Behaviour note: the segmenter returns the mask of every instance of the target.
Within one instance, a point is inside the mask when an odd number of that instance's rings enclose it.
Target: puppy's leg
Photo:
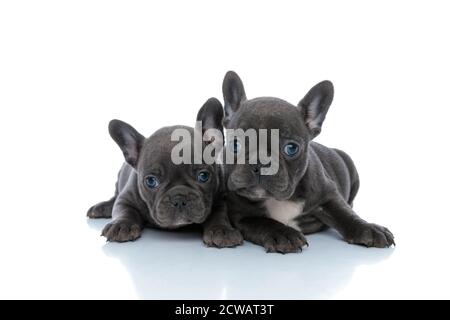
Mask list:
[[[118,182],[116,182],[115,189],[115,193],[113,197],[109,200],[101,202],[93,206],[88,210],[87,215],[90,218],[111,218],[112,214],[113,207],[118,195]]]
[[[208,246],[216,247],[220,248],[227,247],[234,247],[243,244],[243,237],[239,230],[232,227],[228,217],[226,205],[225,201],[219,201],[213,208],[209,218],[203,223],[203,242]]]
[[[107,241],[116,242],[120,242],[133,241],[140,237],[144,224],[139,212],[135,208],[124,203],[115,203],[113,210],[113,218],[112,222],[108,223],[104,228],[101,235],[106,237]]]
[[[110,199],[111,200],[101,202],[93,206],[88,210],[87,215],[90,218],[111,218],[113,206],[116,199],[116,195]]]
[[[316,233],[328,229],[328,226],[325,224],[315,216],[317,209],[314,210],[314,211],[306,215],[301,215],[298,219],[298,224],[303,234],[306,235]],[[321,207],[320,210],[322,210]]]
[[[264,217],[246,217],[236,221],[236,227],[243,233],[244,239],[264,247],[267,252],[273,252],[288,253],[301,251],[303,246],[308,244],[306,239],[302,233],[275,220]]]
[[[315,216],[328,226],[336,229],[348,243],[363,245],[369,247],[376,247],[380,248],[389,247],[395,243],[393,234],[386,228],[375,224],[369,223],[360,218],[353,210],[349,204],[339,195],[335,195],[332,199],[321,206],[323,210],[317,210]]]

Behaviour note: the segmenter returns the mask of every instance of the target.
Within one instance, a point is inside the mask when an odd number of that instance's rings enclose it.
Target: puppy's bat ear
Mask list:
[[[207,142],[212,142],[219,143],[223,145],[223,127],[222,123],[223,119],[223,109],[222,105],[218,99],[214,98],[211,98],[207,100],[199,111],[197,115],[196,121],[199,122],[201,121],[201,129],[202,135],[206,134],[204,137]]]
[[[223,117],[223,109],[222,105],[218,99],[214,98],[209,98],[204,104],[197,114],[197,121],[202,121],[202,133],[211,128],[219,130],[223,133],[223,127],[222,123]]]
[[[334,94],[334,90],[332,82],[326,80],[319,83],[309,90],[309,91],[302,100],[298,104],[301,110],[305,123],[313,138],[318,135],[321,131],[322,125],[333,99]]]
[[[233,71],[228,71],[225,76],[223,83],[222,89],[224,98],[224,103],[225,115],[223,123],[226,127],[234,113],[238,110],[241,103],[246,100],[246,96],[244,88],[242,81],[237,74]]]
[[[118,144],[124,155],[126,162],[134,168],[136,168],[141,148],[145,139],[145,137],[138,132],[130,125],[122,121],[118,120],[111,120],[109,124],[109,132],[114,141]]]

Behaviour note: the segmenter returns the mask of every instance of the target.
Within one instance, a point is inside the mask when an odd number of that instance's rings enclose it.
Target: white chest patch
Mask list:
[[[294,219],[303,213],[303,209],[304,207],[305,201],[300,201],[296,202],[292,201],[279,201],[274,199],[270,199],[265,201],[265,205],[269,215],[269,217],[293,228],[300,231],[300,229],[298,225]]]

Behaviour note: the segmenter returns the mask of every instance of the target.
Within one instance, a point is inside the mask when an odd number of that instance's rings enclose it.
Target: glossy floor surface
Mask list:
[[[94,220],[74,219],[69,232],[56,231],[53,235],[46,233],[40,238],[22,236],[14,241],[21,244],[3,251],[0,298],[134,298],[157,299],[289,299],[340,298],[448,298],[448,264],[445,258],[445,246],[433,245],[441,253],[433,258],[432,252],[420,246],[409,246],[403,245],[407,239],[402,239],[395,249],[370,249],[346,244],[332,231],[309,236],[310,247],[298,254],[266,254],[262,248],[246,242],[243,246],[232,249],[217,249],[203,247],[198,230],[167,232],[147,229],[139,240],[131,243],[106,243],[104,238],[99,236],[102,228],[108,220]]]

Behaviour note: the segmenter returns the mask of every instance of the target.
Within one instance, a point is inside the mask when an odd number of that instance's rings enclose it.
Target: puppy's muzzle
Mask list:
[[[264,165],[259,163],[257,164],[249,164],[237,165],[230,175],[227,184],[228,189],[235,192],[239,195],[247,198],[251,200],[261,200],[269,198],[274,198],[282,200],[290,197],[294,189],[289,187],[289,183],[287,175],[282,173],[285,171],[281,171],[276,175],[268,175],[262,174],[261,170],[269,167],[271,163]]]
[[[267,167],[260,164],[247,164],[243,165],[239,165],[231,175],[228,187],[232,190],[235,191],[239,189],[250,189],[255,188],[261,184],[261,178],[262,180],[261,172],[261,168]]]
[[[181,194],[177,194],[177,195],[170,197],[170,201],[171,205],[177,209],[177,210],[182,211],[186,209],[186,207],[188,207],[190,201],[186,195]]]
[[[196,191],[186,186],[177,186],[168,190],[162,198],[157,207],[157,219],[163,227],[173,228],[195,223],[202,223],[206,217],[206,208],[202,196]]]

